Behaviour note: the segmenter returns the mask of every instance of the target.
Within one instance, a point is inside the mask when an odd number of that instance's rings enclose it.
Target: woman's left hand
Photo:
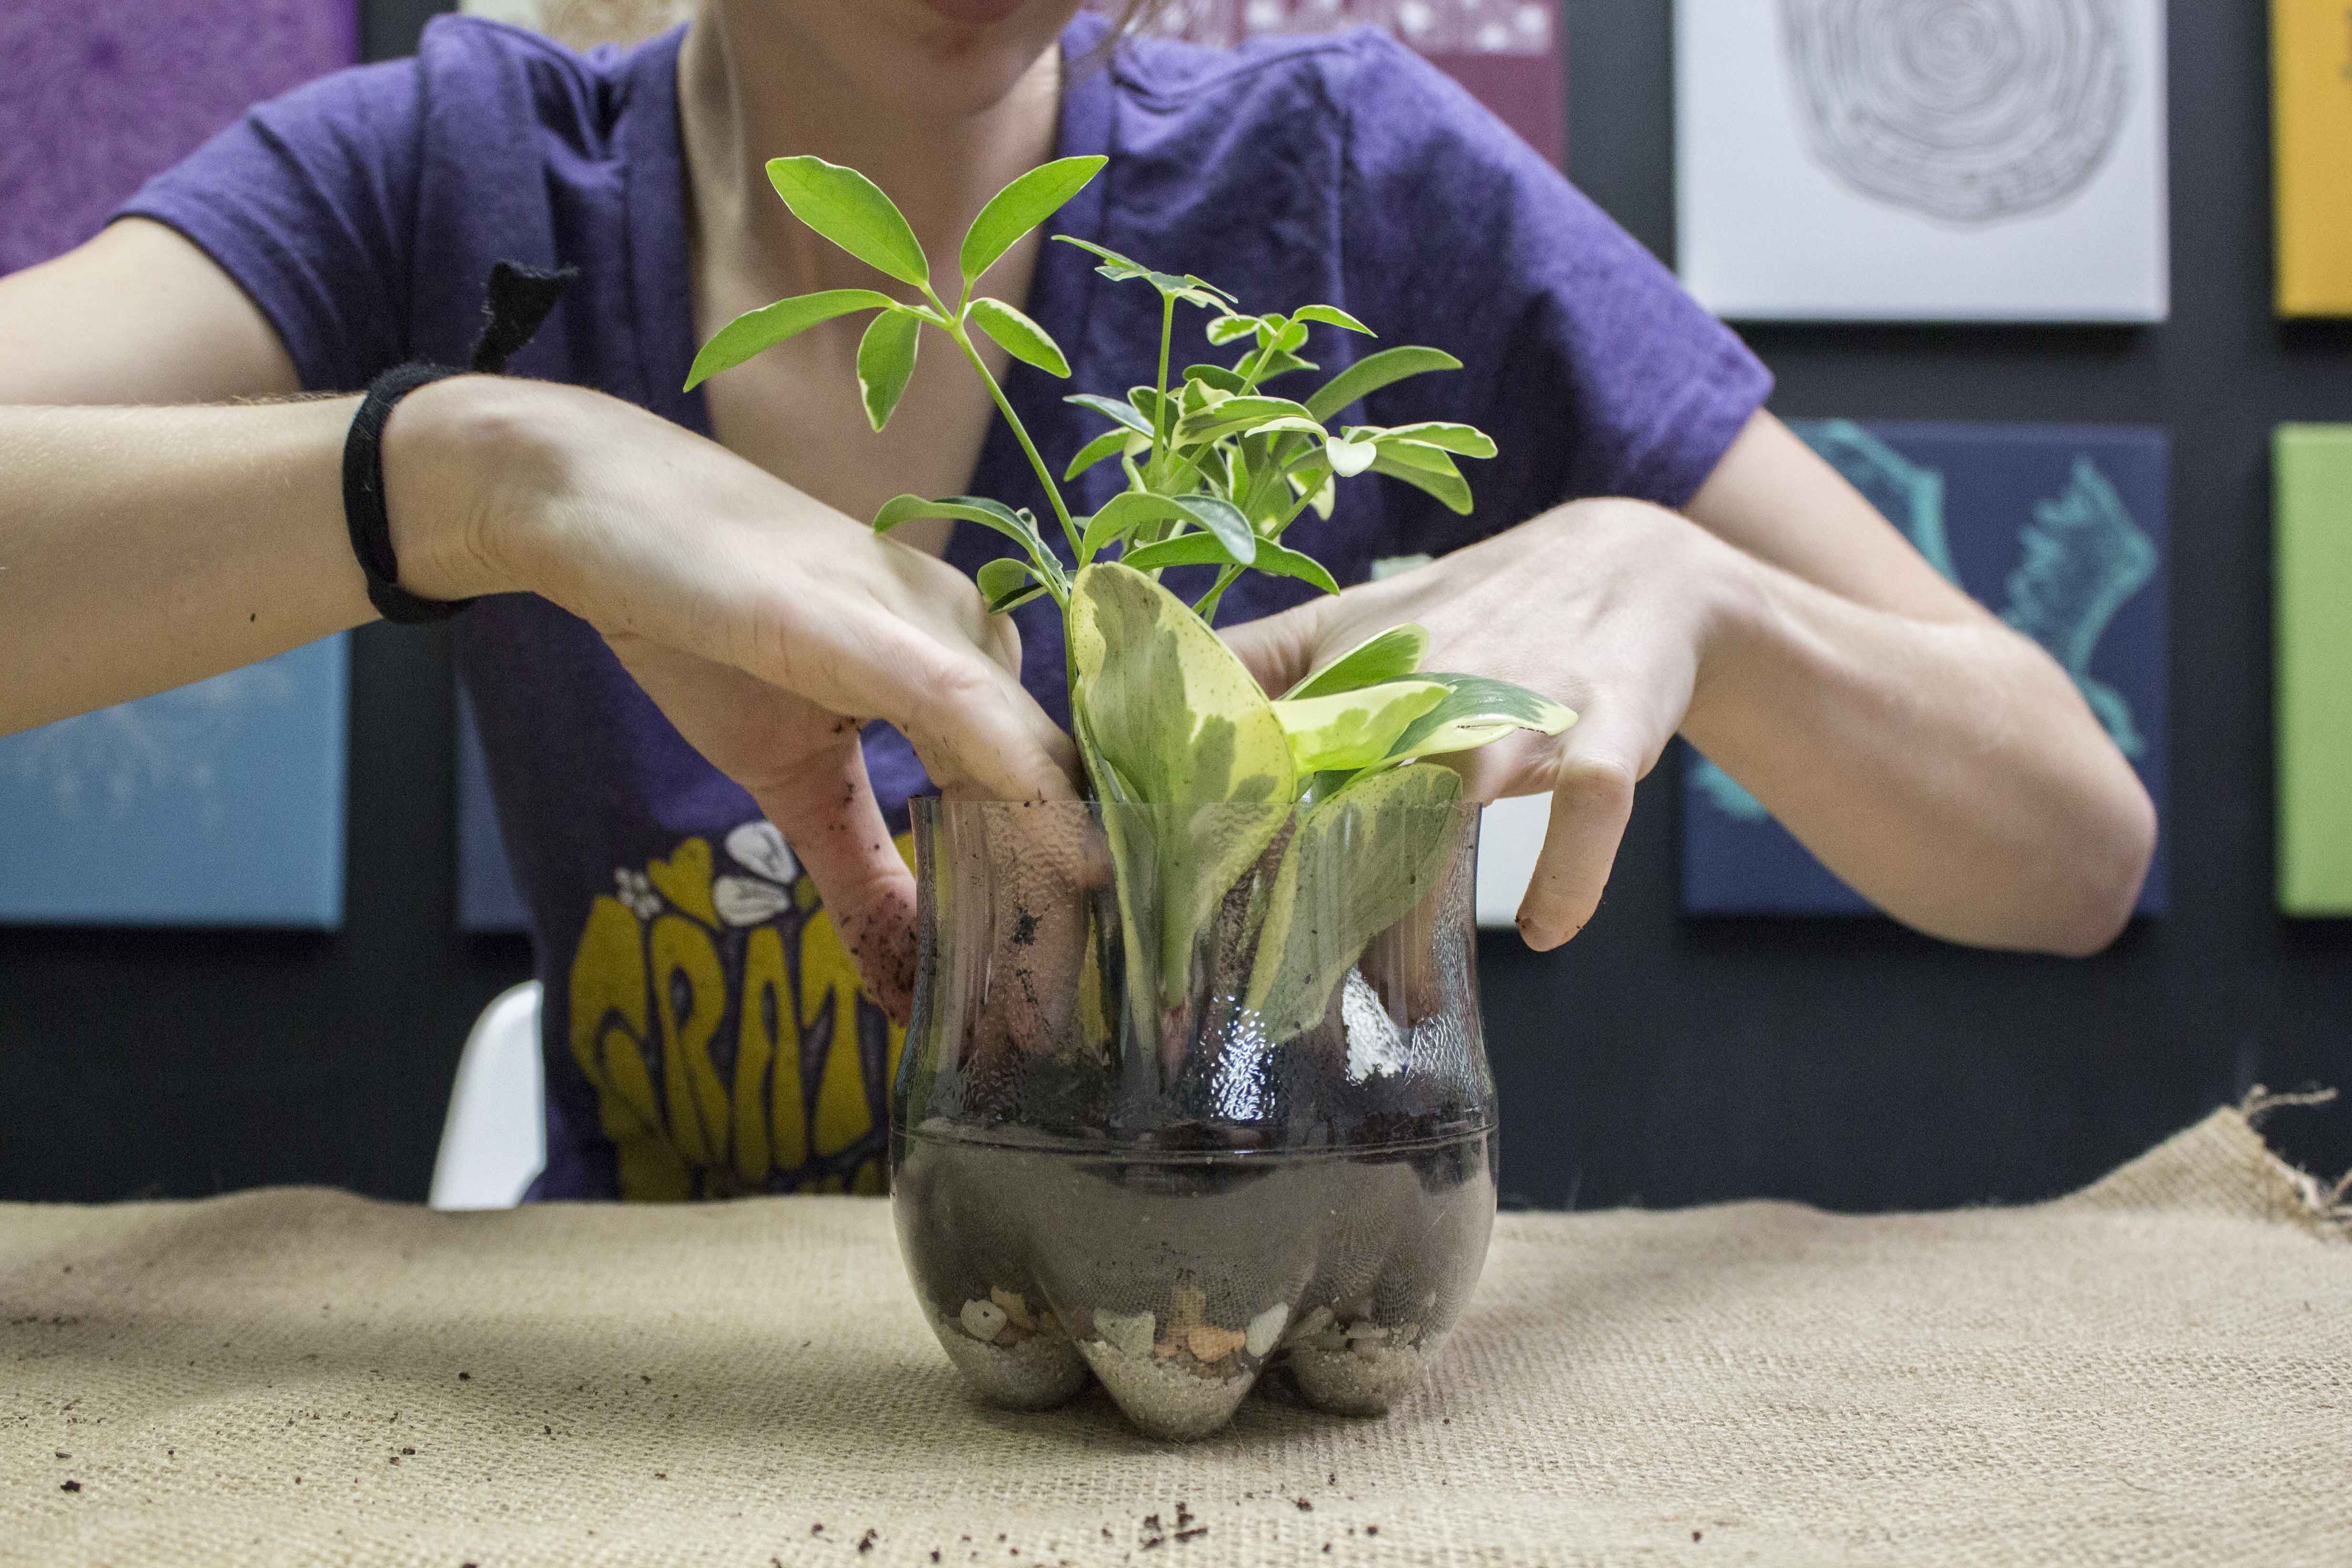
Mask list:
[[[1640,500],[1578,500],[1414,570],[1224,631],[1225,639],[1269,691],[1277,695],[1317,667],[1390,626],[1416,622],[1431,635],[1423,668],[1470,672],[1513,680],[1574,709],[1579,721],[1557,738],[1520,732],[1475,751],[1443,759],[1464,773],[1466,797],[1479,802],[1548,792],[1553,798],[1549,830],[1517,923],[1530,946],[1544,951],[1569,940],[1591,919],[1601,899],[1630,816],[1635,784],[1651,771],[1689,710],[1747,557],[1678,514]]]

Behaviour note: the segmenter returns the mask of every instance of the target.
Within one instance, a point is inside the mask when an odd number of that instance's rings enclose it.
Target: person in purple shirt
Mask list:
[[[1538,949],[1567,942],[1595,911],[1639,781],[1678,731],[1748,787],[1831,867],[1902,921],[1957,942],[2079,953],[2103,947],[2126,921],[2152,848],[2150,804],[2063,670],[1954,589],[1764,409],[1768,373],[1640,247],[1454,85],[1372,32],[1212,50],[1125,37],[1068,0],[709,0],[689,26],[634,49],[577,56],[527,32],[460,17],[433,23],[415,58],[341,72],[263,106],[146,188],[89,245],[0,284],[0,732],[25,728],[237,667],[373,616],[344,526],[340,468],[360,388],[406,359],[462,363],[496,260],[579,273],[511,374],[438,380],[398,403],[383,440],[385,495],[403,587],[431,599],[484,596],[454,623],[545,981],[550,1156],[539,1195],[656,1197],[882,1184],[882,1107],[907,1005],[913,882],[894,840],[918,792],[1057,799],[1073,794],[1058,626],[1042,605],[992,621],[971,580],[997,542],[982,530],[913,523],[878,540],[862,523],[891,494],[977,492],[1043,509],[1011,434],[964,366],[926,356],[886,434],[868,429],[851,374],[856,323],[821,327],[688,394],[697,344],[746,308],[822,287],[896,287],[797,225],[766,185],[766,158],[812,153],[865,171],[897,198],[932,255],[947,255],[991,192],[1050,156],[1102,153],[1108,168],[1047,226],[1216,281],[1258,310],[1322,300],[1465,364],[1374,395],[1368,420],[1466,419],[1499,441],[1466,520],[1387,479],[1359,483],[1297,540],[1350,587],[1326,598],[1288,579],[1246,579],[1225,598],[1220,629],[1272,689],[1375,629],[1410,618],[1430,628],[1432,666],[1507,676],[1575,707],[1576,727],[1470,754],[1473,795],[1551,795],[1550,829],[1518,923]],[[1159,329],[1156,300],[1097,278],[1087,256],[1031,236],[988,277],[1065,345],[1081,388],[1145,380]],[[1051,377],[993,363],[1027,426],[1057,461],[1098,429]],[[1358,350],[1320,328],[1307,353],[1333,370]],[[1374,561],[1411,554],[1433,563],[1372,582]]]

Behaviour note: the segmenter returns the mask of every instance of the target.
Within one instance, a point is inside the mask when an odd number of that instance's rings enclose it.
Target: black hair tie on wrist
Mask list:
[[[399,564],[390,536],[381,450],[383,434],[394,405],[410,392],[436,380],[468,373],[496,374],[538,331],[577,271],[570,267],[547,272],[500,260],[490,270],[484,306],[485,324],[464,369],[414,360],[386,371],[373,380],[350,426],[343,455],[343,498],[350,541],[366,578],[369,598],[385,620],[401,624],[421,624],[451,617],[475,602],[472,598],[447,601],[422,598],[399,586]]]

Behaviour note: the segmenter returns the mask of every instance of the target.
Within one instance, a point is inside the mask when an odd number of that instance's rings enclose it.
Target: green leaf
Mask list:
[[[1179,277],[1153,270],[1117,252],[1073,236],[1057,234],[1054,238],[1088,251],[1105,260],[1097,272],[1117,282],[1142,278],[1164,296],[1182,300],[1204,308],[1228,310],[1234,296],[1193,275]]]
[[[1131,404],[1094,394],[1080,394],[1065,396],[1064,402],[1093,409],[1116,420],[1128,428],[1146,437],[1153,435],[1151,424],[1148,416],[1135,408]]]
[[[1385,760],[1407,728],[1449,696],[1450,688],[1433,680],[1398,680],[1312,698],[1278,700],[1274,705],[1291,744],[1294,763],[1301,773],[1338,770],[1354,772]]]
[[[1033,521],[991,499],[975,497],[955,497],[929,500],[910,494],[902,494],[885,503],[873,521],[874,531],[886,532],[902,523],[919,518],[943,518],[977,522],[1020,542],[1041,565],[1058,580],[1059,570]]]
[[[1303,484],[1299,487],[1308,506],[1324,521],[1329,521],[1336,509],[1336,480],[1325,466],[1318,481],[1311,491],[1306,491]]]
[[[861,173],[812,155],[771,159],[765,166],[771,183],[793,214],[810,227],[857,258],[903,282],[923,288],[929,281],[928,261],[911,228],[890,198]]]
[[[1229,397],[1181,421],[1176,433],[1177,444],[1186,446],[1211,441],[1283,416],[1310,417],[1306,406],[1288,399],[1255,395]]]
[[[711,375],[730,368],[822,321],[865,309],[897,309],[895,300],[871,289],[843,289],[794,296],[741,314],[720,329],[698,353],[683,389],[689,391]]]
[[[1201,495],[1175,497],[1149,496],[1149,502],[1162,503],[1182,521],[1199,525],[1203,531],[1185,534],[1137,548],[1122,558],[1126,564],[1139,571],[1173,565],[1230,563],[1244,567],[1251,565],[1267,546],[1260,541],[1238,509],[1221,498]],[[1123,495],[1103,509],[1107,512],[1125,499]],[[1154,509],[1151,516],[1168,515]]]
[[[1328,304],[1309,304],[1293,312],[1290,320],[1296,321],[1321,322],[1369,336],[1378,335],[1351,315]]]
[[[1307,339],[1308,331],[1305,322],[1276,314],[1261,317],[1256,337],[1261,350],[1274,353],[1288,353],[1302,346]]]
[[[1325,444],[1325,455],[1334,475],[1342,478],[1355,477],[1370,468],[1380,455],[1380,448],[1369,442],[1355,442],[1338,437],[1328,437]]]
[[[1076,696],[1094,747],[1141,801],[1177,806],[1152,821],[1150,867],[1138,865],[1139,852],[1112,840],[1123,888],[1140,877],[1156,894],[1157,931],[1145,931],[1135,910],[1126,923],[1136,977],[1156,974],[1162,1001],[1181,999],[1197,932],[1288,817],[1297,782],[1286,733],[1271,704],[1245,666],[1189,606],[1141,573],[1118,563],[1096,563],[1077,573],[1070,595],[1069,644],[1078,674]]]
[[[1290,353],[1278,353],[1264,360],[1256,374],[1261,384],[1297,371],[1310,371],[1319,369],[1319,364]]]
[[[861,396],[873,430],[880,432],[887,425],[913,373],[921,322],[909,312],[892,310],[877,315],[861,340],[856,358],[856,373]]]
[[[1171,498],[1142,490],[1129,490],[1113,497],[1087,522],[1082,534],[1081,553],[1090,560],[1111,542],[1124,537],[1144,523],[1162,521],[1185,521],[1191,519]]]
[[[1139,385],[1130,388],[1128,395],[1129,405],[1146,423],[1146,434],[1150,434],[1156,410],[1164,407],[1171,427],[1179,415],[1181,401],[1175,393],[1170,393],[1165,399],[1154,387]]]
[[[1402,732],[1387,754],[1392,759],[1429,756],[1476,749],[1517,729],[1557,736],[1575,722],[1578,715],[1567,707],[1516,683],[1486,677],[1432,671],[1424,679],[1446,685],[1449,694]]]
[[[1312,435],[1319,443],[1326,436],[1325,427],[1312,419],[1300,416],[1284,416],[1250,427],[1241,433],[1249,437],[1270,436],[1291,433]]]
[[[1018,239],[1057,210],[1095,177],[1108,161],[1104,156],[1090,155],[1060,159],[1033,168],[1006,185],[990,199],[971,224],[960,249],[960,266],[967,291]]]
[[[1230,501],[1213,496],[1193,495],[1171,498],[1191,519],[1220,542],[1235,563],[1247,567],[1255,561],[1260,541],[1244,513]]]
[[[999,557],[983,563],[975,574],[975,580],[992,615],[1002,613],[1037,595],[1045,590],[1033,563],[1014,557]]]
[[[1261,539],[1256,545],[1256,557],[1253,564],[1258,570],[1271,574],[1294,577],[1307,581],[1327,593],[1337,595],[1340,586],[1322,564],[1305,553],[1288,549],[1269,540]]]
[[[1305,678],[1284,695],[1284,700],[1325,696],[1404,678],[1414,673],[1427,650],[1429,640],[1427,630],[1416,624],[1407,623],[1376,634]]]
[[[1211,321],[1205,329],[1207,340],[1213,345],[1222,346],[1251,335],[1255,332],[1257,323],[1255,318],[1244,315],[1225,315]]]
[[[1328,421],[1355,402],[1400,380],[1425,372],[1461,369],[1461,362],[1449,353],[1432,348],[1407,345],[1385,350],[1366,356],[1339,374],[1305,401],[1313,416]]]
[[[1225,367],[1208,363],[1197,363],[1185,366],[1182,374],[1185,381],[1201,383],[1231,395],[1244,394],[1248,389],[1248,384],[1238,374]]]
[[[1432,421],[1385,428],[1365,427],[1360,435],[1383,445],[1398,440],[1408,440],[1475,458],[1492,458],[1498,449],[1490,437],[1470,426],[1454,423]],[[1352,438],[1359,437],[1360,431],[1352,427],[1346,433]]]
[[[1068,244],[1092,254],[1109,265],[1128,270],[1139,276],[1148,274],[1150,270],[1132,258],[1097,244],[1075,236],[1064,234],[1052,237],[1058,242]]]
[[[1394,456],[1396,447],[1382,449],[1371,466],[1373,471],[1400,479],[1433,496],[1458,514],[1466,515],[1474,509],[1469,485],[1455,473],[1438,471],[1410,466]]]
[[[1066,379],[1071,373],[1066,357],[1049,334],[1024,313],[1001,300],[984,297],[971,301],[966,317],[1015,358],[1054,375]]]
[[[1066,482],[1072,479],[1098,463],[1122,452],[1133,432],[1122,426],[1106,432],[1083,447],[1071,461],[1063,477]]]
[[[1460,474],[1451,454],[1438,447],[1413,440],[1396,440],[1375,445],[1379,456],[1392,464],[1427,473],[1460,479]]]
[[[1461,777],[1440,764],[1417,764],[1359,777],[1330,798],[1304,811],[1272,885],[1244,1005],[1258,1014],[1266,1039],[1281,1042],[1322,1021],[1333,992],[1374,937],[1403,919],[1433,890],[1462,842]]]
[[[1218,537],[1205,532],[1194,531],[1130,549],[1120,557],[1120,563],[1139,571],[1157,570],[1171,566],[1205,564],[1223,565],[1232,563],[1231,552]]]

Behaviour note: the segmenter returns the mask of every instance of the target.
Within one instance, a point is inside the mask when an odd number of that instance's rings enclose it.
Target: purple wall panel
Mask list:
[[[356,0],[10,0],[0,7],[0,274],[47,259],[90,237],[111,210],[151,175],[178,161],[250,105],[357,59]]]

